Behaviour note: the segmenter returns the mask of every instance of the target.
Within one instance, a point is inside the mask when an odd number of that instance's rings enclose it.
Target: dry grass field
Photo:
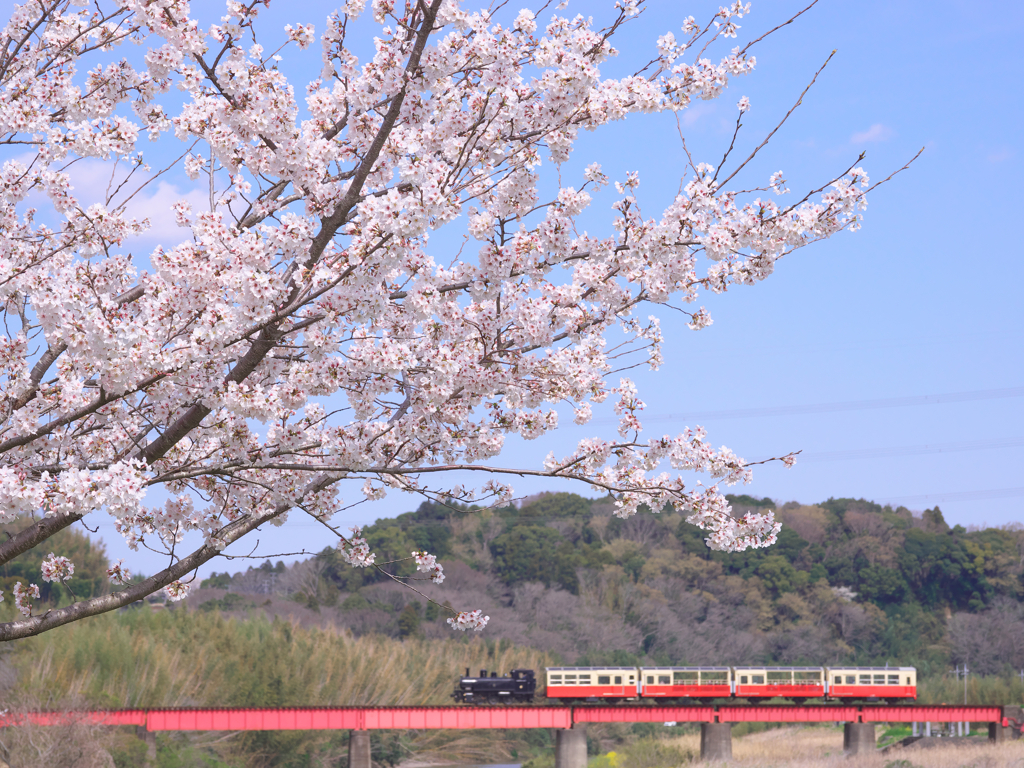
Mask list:
[[[843,735],[841,728],[811,727],[774,729],[733,739],[733,761],[728,764],[731,768],[870,768],[1024,768],[1024,740],[992,745],[980,739],[978,744],[945,747],[893,749],[887,753],[853,757],[845,756],[842,749]],[[699,754],[700,744],[699,734],[691,734],[670,741],[684,754]]]

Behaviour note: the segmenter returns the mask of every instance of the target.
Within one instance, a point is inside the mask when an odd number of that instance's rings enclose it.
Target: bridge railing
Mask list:
[[[113,726],[139,726],[151,731],[327,730],[530,728],[569,728],[578,723],[631,722],[730,723],[744,722],[805,723],[825,722],[870,723],[899,722],[956,722],[995,723],[1003,727],[1020,727],[1005,716],[1001,706],[843,705],[612,706],[402,707],[216,708],[102,710],[79,712],[33,712],[0,714],[0,727],[17,725],[26,721],[39,725],[55,725],[76,721]]]

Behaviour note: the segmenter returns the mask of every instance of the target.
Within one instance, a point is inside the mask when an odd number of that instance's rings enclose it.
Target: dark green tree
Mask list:
[[[403,639],[420,636],[422,632],[420,625],[420,613],[418,604],[414,603],[408,603],[399,614],[398,623],[399,636]]]
[[[563,536],[552,528],[536,525],[518,525],[491,541],[490,549],[494,562],[494,570],[504,582],[510,585],[525,582],[541,582],[548,586],[557,584],[574,593],[579,588],[575,571],[580,562],[578,550],[565,540]]]

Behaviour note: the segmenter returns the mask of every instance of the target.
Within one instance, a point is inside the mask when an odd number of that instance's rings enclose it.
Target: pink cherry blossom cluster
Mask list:
[[[169,583],[164,587],[164,591],[168,599],[172,601],[179,601],[186,598],[191,588],[191,584],[182,582],[180,580]]]
[[[355,567],[368,567],[374,565],[375,554],[370,552],[368,543],[362,536],[362,531],[360,527],[350,527],[351,535],[346,539],[342,539],[337,546],[340,555],[345,562]]]
[[[416,564],[418,572],[430,573],[430,580],[438,585],[443,582],[445,577],[443,571],[443,567],[436,562],[436,557],[425,552],[412,551],[412,556]]]
[[[71,577],[75,570],[74,563],[66,557],[62,556],[56,556],[51,552],[41,565],[42,579],[48,582],[63,582]]]
[[[734,179],[750,161],[680,166],[680,193],[655,215],[645,214],[637,172],[612,181],[594,161],[575,179],[564,166],[582,134],[631,117],[686,110],[695,99],[713,99],[757,64],[748,47],[712,51],[737,32],[749,5],[733,2],[705,25],[681,18],[682,34],[659,37],[657,66],[618,78],[606,75],[615,35],[642,7],[640,0],[608,0],[594,16],[473,11],[459,0],[373,1],[369,9],[382,27],[362,60],[346,42],[347,21],[365,10],[366,0],[347,0],[320,32],[297,21],[284,28],[291,45],[280,46],[281,29],[261,30],[261,5],[228,0],[217,23],[201,22],[188,2],[98,0],[104,13],[59,0],[17,6],[2,33],[12,57],[0,71],[0,146],[16,147],[0,164],[0,302],[7,331],[0,335],[0,522],[40,511],[46,517],[24,533],[41,545],[54,530],[103,509],[131,547],[165,548],[180,596],[189,570],[181,546],[193,531],[203,538],[195,557],[205,561],[260,526],[305,513],[325,526],[344,506],[343,489],[375,501],[396,490],[463,502],[510,503],[515,489],[495,478],[518,475],[571,479],[614,496],[621,516],[672,505],[708,532],[708,545],[725,551],[767,545],[779,530],[772,516],[735,518],[717,486],[751,481],[749,465],[727,448],[712,448],[700,427],[661,437],[643,437],[643,399],[631,381],[610,382],[620,356],[632,352],[656,370],[667,352],[659,318],[647,311],[762,281],[793,250],[860,226],[869,180],[856,163],[788,206],[772,197],[787,192],[781,173],[743,186]],[[530,468],[492,465],[511,435],[534,441],[559,428],[557,407],[568,405],[583,425],[611,395],[619,421],[618,439],[583,439],[570,455]],[[178,199],[166,212],[181,234],[141,255],[136,245],[153,223],[132,214],[134,202],[164,172],[195,181],[206,206]],[[119,163],[105,194],[80,183],[76,157]],[[149,168],[140,151],[152,141],[190,146],[178,167]],[[614,182],[609,225],[593,235],[582,225],[596,192]],[[359,528],[337,545],[342,560],[356,567],[379,566]],[[432,232],[463,217],[469,240],[456,255],[431,243]],[[283,58],[309,62],[320,76],[303,84],[287,79]],[[444,572],[432,556],[417,552],[417,569],[439,584]],[[468,471],[488,474],[479,490],[442,478]],[[487,617],[464,612],[452,627],[481,629]],[[123,41],[146,47],[136,62],[117,53]],[[689,314],[693,331],[712,324],[702,306]],[[690,471],[711,477],[709,488],[682,478]],[[120,563],[109,574],[116,584],[131,578]],[[64,566],[51,558],[43,572],[58,576]],[[150,488],[160,490],[160,505],[143,503]],[[0,565],[17,553],[0,541]]]
[[[20,581],[15,584],[13,590],[16,608],[20,611],[23,616],[30,616],[32,611],[32,606],[29,600],[38,600],[40,597],[40,591],[38,586],[31,582],[28,587],[24,587]]]
[[[301,49],[308,48],[315,39],[315,30],[313,25],[306,25],[300,24],[292,25],[290,24],[285,26],[285,30],[290,40],[296,42]]]
[[[483,614],[481,610],[460,612],[456,617],[447,619],[447,622],[453,630],[465,631],[471,629],[478,631],[482,631],[489,621],[490,617]]]
[[[129,569],[123,565],[123,560],[118,560],[111,568],[107,569],[107,574],[112,584],[124,585],[130,582],[132,577]]]
[[[730,508],[724,497],[716,495],[696,499],[690,508],[691,513],[686,520],[709,531],[706,541],[710,548],[719,551],[736,552],[751,548],[760,548],[770,546],[776,542],[778,533],[781,529],[781,524],[775,521],[774,512],[770,511],[760,514],[748,513],[738,521],[729,514]]]

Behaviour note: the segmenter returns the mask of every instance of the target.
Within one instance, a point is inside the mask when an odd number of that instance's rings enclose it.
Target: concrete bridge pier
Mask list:
[[[587,760],[586,723],[576,723],[569,729],[556,729],[555,752],[555,768],[587,768]],[[350,764],[351,768],[357,767]]]
[[[350,731],[349,744],[349,768],[371,768],[370,733],[366,730],[356,730],[354,729]]]
[[[1007,718],[1009,725],[1005,730],[1004,737],[1010,739],[1021,739],[1024,734],[1024,708],[1010,705],[1002,707],[1002,714],[1004,718]]]
[[[1021,734],[1020,726],[1024,718],[1024,711],[1021,707],[1011,706],[1003,706],[1001,714],[1008,722],[1008,726],[1002,725],[1002,719],[998,722],[990,722],[988,729],[988,740],[993,743],[1000,743],[1006,740],[1020,738]]]
[[[867,754],[873,754],[876,750],[875,723],[861,723],[847,722],[844,727],[844,750],[848,755]]]
[[[702,761],[725,761],[732,760],[731,723],[701,723],[701,752],[700,756]]]
[[[146,744],[147,750],[145,768],[151,768],[156,765],[156,747],[155,732],[147,729],[145,725],[140,725],[136,727],[136,735]]]

